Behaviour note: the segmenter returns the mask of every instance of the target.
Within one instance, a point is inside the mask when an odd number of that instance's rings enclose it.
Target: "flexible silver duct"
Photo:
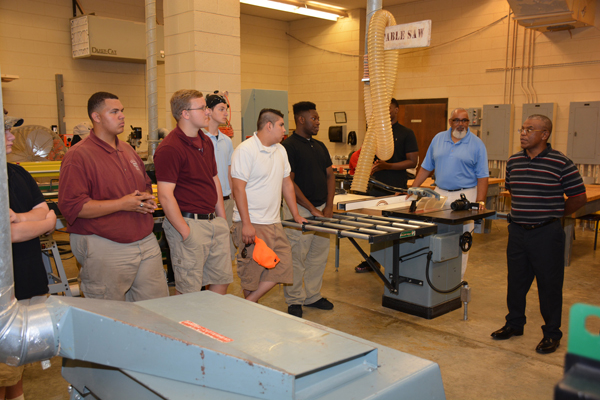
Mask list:
[[[154,153],[159,143],[158,136],[158,108],[157,71],[157,50],[156,27],[156,0],[145,0],[146,29],[146,41],[147,39],[146,50],[147,57],[146,64],[146,85],[148,112],[148,162],[152,163]]]
[[[20,365],[34,361],[48,359],[57,354],[58,349],[54,326],[49,312],[45,304],[38,304],[34,306],[26,306],[27,302],[17,302],[14,293],[14,286],[9,208],[7,168],[5,146],[5,137],[3,133],[0,140],[0,191],[1,200],[0,205],[0,362],[15,366]],[[0,88],[0,109],[3,109],[2,104]],[[3,127],[4,121],[3,114],[0,118]]]

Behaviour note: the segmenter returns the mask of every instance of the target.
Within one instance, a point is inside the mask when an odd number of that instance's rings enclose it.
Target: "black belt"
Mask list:
[[[450,190],[441,188],[439,189],[449,192],[455,192],[463,190],[467,190],[475,188],[476,187],[473,187],[469,188],[464,188],[454,189]]]
[[[197,214],[185,212],[181,213],[183,217],[188,218],[203,220],[211,220],[215,218],[216,218],[216,216],[214,212],[209,214]]]
[[[230,199],[230,195],[225,196],[223,197],[223,201],[229,200]]]
[[[558,220],[558,219],[555,218],[541,223],[535,224],[524,224],[514,223],[517,225],[522,228],[526,230],[533,230],[542,227],[546,226]]]

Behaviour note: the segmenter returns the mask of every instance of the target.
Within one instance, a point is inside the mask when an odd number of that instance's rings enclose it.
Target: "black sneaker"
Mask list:
[[[322,298],[317,301],[311,304],[305,304],[306,307],[312,307],[317,308],[323,310],[332,310],[334,306],[332,303],[325,298]]]
[[[295,316],[299,318],[302,318],[302,314],[303,314],[301,305],[293,304],[295,305],[290,305],[288,308],[288,314]]]

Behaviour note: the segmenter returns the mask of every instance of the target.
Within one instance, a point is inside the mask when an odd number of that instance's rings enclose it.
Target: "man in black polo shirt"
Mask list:
[[[313,138],[318,133],[320,123],[315,104],[311,102],[301,102],[294,104],[293,109],[296,128],[295,133],[282,143],[286,150],[291,168],[290,176],[294,184],[296,199],[300,216],[307,218],[311,216],[320,216],[331,217],[333,213],[333,200],[335,192],[335,182],[330,155],[324,144]],[[284,287],[284,293],[288,307],[288,313],[302,318],[302,305],[327,310],[333,309],[333,304],[321,296],[320,292],[329,250],[329,235],[313,232],[303,232],[295,229],[285,228],[286,233],[292,247],[293,267],[293,285]],[[284,219],[293,218],[288,206],[284,203]]]
[[[389,185],[400,188],[407,188],[407,169],[416,167],[418,159],[418,144],[414,132],[399,123],[397,117],[399,109],[399,105],[396,99],[392,98],[389,107],[391,121],[394,141],[394,152],[392,158],[386,161],[377,159],[374,163],[372,169],[372,177],[377,180]],[[390,195],[393,193],[374,187],[369,189],[369,194],[375,196],[381,196]]]
[[[407,188],[407,169],[416,167],[418,160],[418,146],[415,134],[412,130],[405,127],[398,122],[398,118],[399,105],[396,99],[392,98],[390,104],[389,109],[392,127],[394,142],[394,152],[392,158],[386,161],[376,159],[372,167],[372,177],[379,181],[392,186],[400,188]],[[372,196],[390,196],[392,193],[374,186],[370,186],[368,194]],[[368,263],[364,261],[354,268],[357,273],[370,272],[372,270]]]
[[[547,142],[552,131],[552,122],[545,115],[530,115],[519,131],[522,151],[510,157],[506,169],[506,187],[511,194],[511,222],[508,227],[509,235],[507,251],[508,283],[507,303],[508,309],[505,326],[491,334],[494,339],[503,340],[522,335],[526,320],[525,311],[527,294],[535,277],[538,285],[540,309],[545,324],[542,328],[544,337],[535,350],[540,354],[553,353],[559,347],[561,336],[562,291],[564,276],[564,243],[565,235],[559,218],[574,213],[587,202],[586,193],[582,178],[573,162],[560,152],[552,149]]]

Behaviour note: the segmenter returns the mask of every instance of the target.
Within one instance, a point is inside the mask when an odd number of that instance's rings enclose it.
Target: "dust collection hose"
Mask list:
[[[352,185],[351,190],[361,192],[366,192],[369,177],[371,173],[372,164],[375,154],[382,160],[388,160],[393,156],[394,148],[389,111],[389,106],[396,79],[398,62],[398,50],[384,50],[385,27],[396,25],[396,21],[392,14],[384,10],[379,10],[370,18],[367,43],[368,53],[368,65],[370,82],[364,84],[364,97],[365,111],[368,128],[362,147]]]

